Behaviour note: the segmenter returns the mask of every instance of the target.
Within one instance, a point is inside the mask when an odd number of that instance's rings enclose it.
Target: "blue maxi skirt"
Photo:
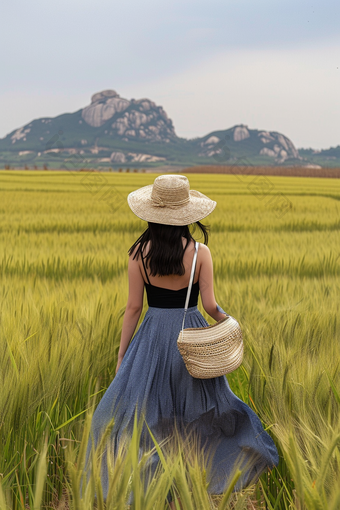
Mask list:
[[[189,374],[177,347],[177,338],[181,328],[184,312],[183,308],[173,308],[169,309],[149,307],[141,324],[127,350],[117,374],[105,393],[94,413],[92,421],[91,435],[96,446],[105,428],[114,416],[114,427],[110,439],[117,448],[120,437],[132,428],[136,410],[142,412],[148,426],[158,441],[164,439],[171,431],[171,426],[177,426],[175,429],[197,434],[202,447],[211,453],[211,465],[208,491],[213,494],[222,494],[226,488],[237,462],[242,458],[242,466],[248,465],[238,483],[238,490],[256,480],[267,467],[272,467],[278,464],[278,454],[272,438],[265,432],[257,415],[232,392],[225,376],[209,379],[196,379]],[[186,317],[185,327],[197,327],[208,326],[207,322],[195,306],[188,309]],[[108,491],[108,478],[105,458],[101,477],[104,499]],[[87,453],[88,458],[92,443],[90,438]],[[155,465],[159,459],[155,453]]]

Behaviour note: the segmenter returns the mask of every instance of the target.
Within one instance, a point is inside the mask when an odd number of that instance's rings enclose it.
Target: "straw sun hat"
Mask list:
[[[216,202],[212,200],[205,195],[195,190],[190,190],[190,186],[187,177],[180,175],[161,175],[155,179],[154,184],[143,187],[129,194],[127,199],[129,207],[140,218],[146,221],[160,224],[181,226],[191,224],[204,218],[210,214],[216,206]]]

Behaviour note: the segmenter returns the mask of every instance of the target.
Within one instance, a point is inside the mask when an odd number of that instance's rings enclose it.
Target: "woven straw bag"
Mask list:
[[[190,278],[186,299],[182,327],[177,340],[177,345],[185,363],[187,370],[193,378],[207,379],[221,376],[236,370],[242,362],[243,356],[243,346],[242,333],[239,325],[235,318],[228,316],[221,320],[210,326],[198,328],[184,328],[185,319],[188,306],[197,258],[198,242],[195,242],[195,249]]]

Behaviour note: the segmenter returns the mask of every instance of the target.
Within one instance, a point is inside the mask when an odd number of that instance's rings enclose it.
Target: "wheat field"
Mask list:
[[[244,508],[339,510],[340,506],[340,377],[339,373],[340,309],[340,181],[336,179],[285,177],[189,174],[191,188],[199,190],[218,202],[217,209],[203,222],[210,226],[209,246],[214,260],[215,295],[220,305],[240,322],[244,333],[245,353],[243,365],[228,377],[232,390],[256,412],[278,447],[281,459],[278,468],[263,474],[256,485],[239,494],[231,489],[221,497],[212,498],[206,491],[206,476],[199,453],[193,451],[188,455],[183,444],[167,454],[146,494],[142,489],[139,473],[142,467],[136,456],[138,449],[138,423],[131,441],[111,468],[112,488],[105,507],[122,510],[128,508],[129,490],[137,494],[131,508],[145,510],[166,508],[166,496],[174,479],[185,509]],[[0,251],[0,382],[0,509],[72,508],[79,509],[104,508],[96,471],[85,497],[80,492],[82,468],[91,412],[114,377],[123,314],[127,298],[127,250],[145,228],[145,223],[135,217],[127,206],[126,197],[130,191],[153,182],[155,175],[148,174],[0,171],[1,198]]]

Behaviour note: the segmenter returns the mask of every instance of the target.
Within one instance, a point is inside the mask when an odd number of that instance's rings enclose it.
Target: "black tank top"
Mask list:
[[[188,287],[177,290],[168,289],[152,285],[149,279],[143,257],[141,256],[143,267],[148,283],[145,283],[148,305],[149,307],[164,308],[184,308]],[[199,291],[199,283],[198,281],[192,285],[192,287],[188,307],[197,306]]]

